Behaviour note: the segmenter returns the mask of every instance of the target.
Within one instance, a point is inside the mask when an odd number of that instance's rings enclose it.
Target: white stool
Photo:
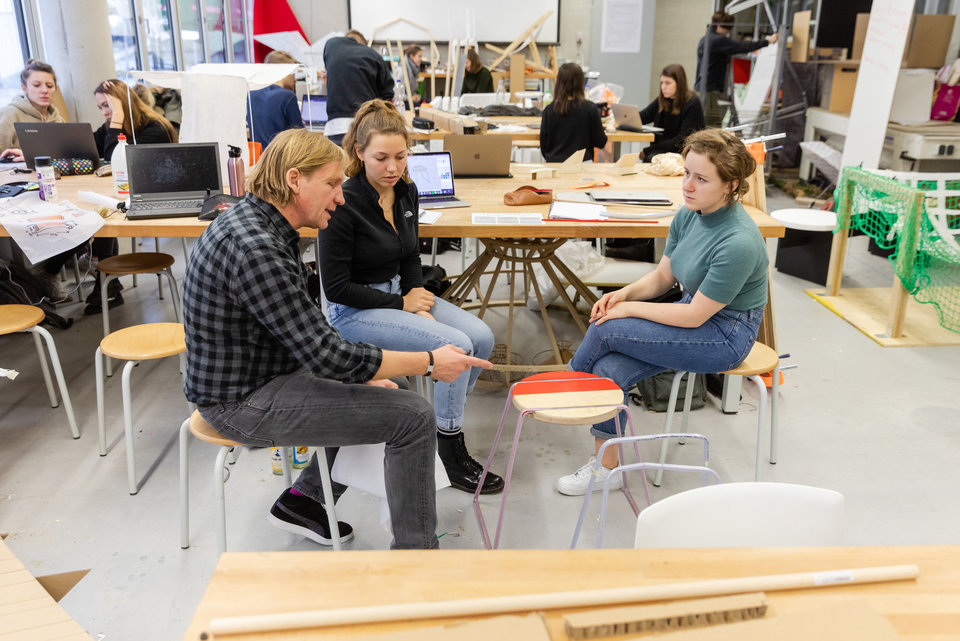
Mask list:
[[[779,239],[775,265],[778,271],[803,279],[822,284],[826,284],[832,235],[827,233],[837,229],[837,218],[834,212],[803,208],[791,208],[772,211],[769,216],[784,224],[787,229],[784,237]]]
[[[217,505],[218,525],[218,555],[226,551],[226,524],[224,487],[229,475],[224,469],[227,456],[235,447],[242,447],[242,444],[226,438],[219,433],[202,417],[197,410],[181,424],[179,442],[180,458],[181,548],[185,549],[189,548],[189,489],[188,434],[192,433],[202,441],[220,446],[214,467],[214,486]],[[317,446],[316,453],[318,459],[325,505],[331,531],[332,546],[335,551],[341,549],[339,526],[336,515],[330,474],[326,464],[325,448]],[[282,448],[282,463],[285,486],[290,487],[293,482],[290,467],[290,446]]]

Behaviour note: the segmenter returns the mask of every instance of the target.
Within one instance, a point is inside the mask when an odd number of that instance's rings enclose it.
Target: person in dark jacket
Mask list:
[[[344,203],[337,208],[326,229],[320,230],[322,283],[327,298],[329,323],[348,341],[360,341],[390,350],[431,350],[450,343],[467,353],[486,360],[495,343],[491,330],[477,316],[433,295],[423,287],[418,230],[418,193],[406,171],[409,143],[406,122],[391,103],[375,99],[361,106],[342,143],[348,159],[345,174],[350,178],[343,184]],[[462,432],[466,396],[476,383],[481,368],[472,368],[450,383],[436,382],[434,393],[439,455],[453,487],[472,493],[478,488],[482,466],[468,454]],[[500,492],[504,485],[501,477],[488,473],[483,484],[483,493]]]
[[[339,145],[360,105],[367,101],[378,98],[389,101],[394,97],[394,82],[388,65],[376,51],[368,46],[365,38],[359,31],[351,30],[342,37],[331,37],[325,45],[323,55],[326,72],[328,121],[325,127],[325,135]]]
[[[724,95],[728,65],[731,56],[735,54],[751,52],[777,42],[779,34],[775,33],[763,40],[738,42],[729,38],[734,25],[734,17],[723,11],[716,11],[711,18],[712,27],[709,34],[708,51],[709,60],[704,70],[704,52],[707,35],[700,39],[698,46],[698,57],[696,89],[704,98],[705,118],[708,126],[720,126],[726,109],[718,104]]]
[[[470,49],[467,53],[467,59],[462,88],[462,93],[494,93],[494,85],[491,72],[484,66],[476,50]]]
[[[660,91],[658,97],[639,113],[644,124],[652,124],[665,130],[655,134],[655,140],[641,152],[642,159],[647,163],[656,155],[669,152],[678,153],[682,151],[684,139],[692,133],[705,127],[703,110],[698,96],[689,89],[684,68],[678,64],[670,64],[663,69],[660,76]]]
[[[605,161],[610,161],[612,157],[612,144],[607,141],[598,106],[586,98],[584,90],[585,80],[583,70],[575,63],[565,63],[559,69],[556,82],[553,102],[543,110],[540,132],[540,148],[546,162],[562,162],[579,149],[584,149],[584,160],[592,160],[594,156],[594,148],[601,148],[601,158]]]
[[[260,143],[265,148],[278,133],[287,129],[303,127],[303,122],[295,91],[295,74],[291,73],[272,84],[257,90],[251,91],[249,95],[250,99],[247,112],[247,123],[249,139]],[[268,64],[300,64],[293,56],[284,51],[271,51],[265,58],[264,62]]]

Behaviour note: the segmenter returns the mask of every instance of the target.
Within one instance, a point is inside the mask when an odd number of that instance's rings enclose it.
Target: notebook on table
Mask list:
[[[206,143],[184,143],[131,145],[127,147],[126,156],[130,190],[130,204],[126,217],[131,220],[195,216],[200,214],[203,202],[207,197],[222,194],[222,180],[220,167],[218,142]]]
[[[327,97],[318,95],[304,95],[302,100],[301,109],[301,114],[305,127],[314,130],[322,130],[326,124],[328,119],[327,110]]]
[[[469,206],[469,203],[460,199],[455,196],[454,179],[451,156],[448,151],[412,154],[407,157],[407,168],[409,176],[417,188],[420,209],[436,209]]]
[[[91,161],[95,170],[101,163],[91,125],[87,123],[38,123],[16,122],[14,126],[24,158],[27,167],[34,168],[34,158],[38,156],[49,156],[53,158],[83,158]]]
[[[496,178],[513,176],[509,173],[512,148],[512,137],[508,135],[495,134],[457,135],[444,136],[444,150],[451,153],[453,161],[453,173],[457,177]]]

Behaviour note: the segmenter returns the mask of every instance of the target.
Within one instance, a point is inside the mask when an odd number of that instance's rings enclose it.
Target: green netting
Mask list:
[[[937,185],[920,181],[917,189],[857,168],[843,168],[835,195],[839,229],[855,229],[871,237],[881,248],[894,250],[889,259],[903,287],[919,302],[933,304],[937,310],[941,327],[960,333],[960,250],[951,238],[943,238],[927,216],[924,189],[935,190]],[[960,214],[945,217],[949,229],[960,229]],[[946,209],[960,209],[960,197],[948,197]],[[960,189],[960,181],[947,181],[947,189]]]

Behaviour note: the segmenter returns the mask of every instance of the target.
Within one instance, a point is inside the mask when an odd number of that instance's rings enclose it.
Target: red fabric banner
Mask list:
[[[254,0],[253,7],[253,34],[257,35],[288,31],[298,31],[309,43],[309,40],[289,6],[287,0]],[[262,62],[271,49],[259,42],[254,41],[254,56],[255,62]]]

